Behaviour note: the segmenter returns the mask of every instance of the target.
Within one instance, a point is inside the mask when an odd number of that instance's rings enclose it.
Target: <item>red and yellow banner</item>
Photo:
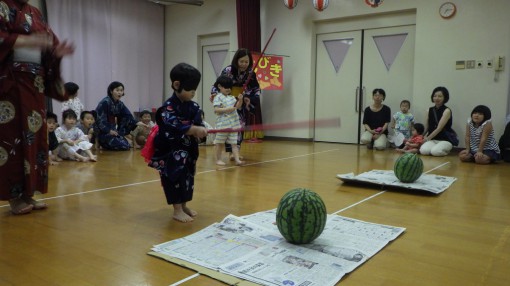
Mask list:
[[[254,70],[257,76],[257,80],[259,84],[261,89],[266,90],[283,90],[283,57],[279,56],[269,56],[265,55],[260,61],[258,65]],[[252,54],[254,65],[259,61],[260,54]]]

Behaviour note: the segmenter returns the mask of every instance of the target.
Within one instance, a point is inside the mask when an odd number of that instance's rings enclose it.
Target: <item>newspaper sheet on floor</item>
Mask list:
[[[372,223],[335,215],[328,215],[326,226],[321,236],[309,244],[301,245],[294,245],[286,242],[279,232],[275,224],[276,210],[271,210],[242,217],[228,215],[222,222],[214,224],[194,234],[178,239],[157,245],[151,249],[155,252],[177,258],[224,273],[263,285],[297,285],[320,286],[334,285],[347,273],[352,271],[378,252],[388,243],[404,232],[405,228]]]
[[[430,174],[422,174],[414,183],[403,183],[397,178],[392,170],[373,170],[371,171],[362,173],[356,176],[352,173],[344,174],[338,174],[337,177],[341,180],[348,183],[363,183],[376,185],[380,187],[385,187],[389,186],[401,189],[416,190],[430,192],[436,194],[440,194],[450,187],[457,178]]]

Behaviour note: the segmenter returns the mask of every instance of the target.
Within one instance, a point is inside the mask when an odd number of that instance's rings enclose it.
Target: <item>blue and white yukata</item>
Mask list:
[[[153,143],[154,149],[154,153],[148,165],[158,170],[166,198],[168,204],[182,204],[192,200],[194,188],[194,178],[196,171],[196,163],[199,155],[198,140],[194,137],[186,134],[193,124],[202,126],[200,107],[196,102],[190,101],[183,102],[174,94],[156,112],[156,123],[159,129]]]
[[[130,134],[136,127],[137,122],[132,114],[122,101],[114,101],[110,95],[100,101],[96,109],[97,117],[96,126],[98,130],[98,140],[101,147],[110,150],[129,150],[131,146],[124,136]],[[110,134],[110,130],[115,130],[118,132],[118,136],[114,136]]]

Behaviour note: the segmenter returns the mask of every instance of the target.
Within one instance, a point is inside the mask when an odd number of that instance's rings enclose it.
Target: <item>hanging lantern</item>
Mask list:
[[[283,0],[284,4],[287,8],[292,9],[297,6],[298,0]]]
[[[315,9],[321,12],[322,11],[327,8],[329,4],[329,0],[313,0],[313,5]]]
[[[365,3],[373,8],[375,8],[379,6],[381,3],[382,5],[383,0],[365,0]]]

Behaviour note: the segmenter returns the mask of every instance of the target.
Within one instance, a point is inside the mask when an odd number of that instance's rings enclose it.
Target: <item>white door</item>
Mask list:
[[[232,55],[229,51],[229,44],[214,44],[210,45],[202,45],[202,59],[201,70],[202,74],[201,87],[201,96],[197,100],[205,114],[205,120],[214,127],[216,118],[212,104],[209,99],[211,89],[219,74],[223,68],[230,64]]]
[[[366,30],[364,34],[364,52],[363,79],[362,83],[366,90],[365,96],[363,100],[363,108],[372,103],[372,91],[376,88],[381,88],[385,90],[386,94],[386,98],[383,103],[391,108],[392,115],[400,109],[400,102],[405,99],[410,101],[412,109],[413,86],[414,54],[415,25],[409,26],[386,28]],[[359,127],[363,130],[363,125]]]
[[[372,102],[371,93],[374,88],[383,88],[386,92],[386,99],[384,103],[390,107],[393,113],[399,109],[399,104],[402,99],[412,99],[414,56],[414,25],[387,28],[372,29],[323,34],[318,34],[316,45],[317,57],[316,61],[315,118],[318,123],[321,119],[340,118],[340,126],[323,128],[319,125],[315,127],[314,140],[319,141],[343,143],[358,143],[361,132],[362,124],[363,109]]]
[[[315,116],[316,122],[333,118],[339,118],[340,122],[340,126],[334,127],[321,127],[317,124],[314,137],[316,141],[336,142],[347,143],[358,143],[358,117],[359,87],[361,66],[360,64],[362,41],[362,34],[359,30],[353,32],[346,32],[323,34],[317,36],[316,49],[317,53],[316,57]]]

